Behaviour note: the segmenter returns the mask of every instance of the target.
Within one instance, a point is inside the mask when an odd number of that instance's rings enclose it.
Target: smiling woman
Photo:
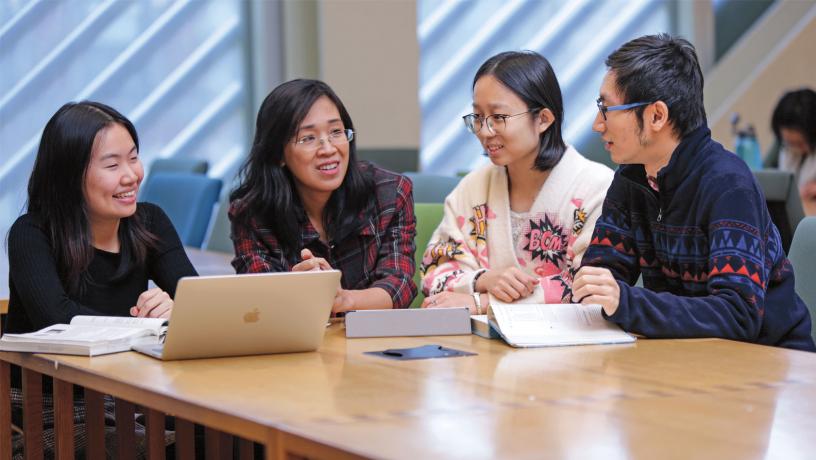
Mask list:
[[[445,215],[423,256],[423,291],[429,295],[423,307],[470,306],[473,313],[480,314],[486,310],[490,295],[504,302],[517,301],[547,303],[571,302],[572,277],[587,247],[607,188],[614,176],[610,168],[586,159],[562,139],[563,104],[559,85],[552,67],[545,57],[533,52],[505,52],[489,58],[476,73],[472,84],[473,112],[463,117],[466,128],[475,135],[492,163],[467,175],[446,200]]]
[[[156,206],[144,203],[137,205],[136,195],[144,174],[138,151],[138,137],[132,123],[113,108],[99,103],[86,101],[66,104],[51,119],[45,127],[28,187],[28,212],[16,220],[9,233],[10,302],[6,330],[15,333],[31,332],[57,323],[68,323],[75,314],[98,315],[169,317],[173,304],[172,298],[178,278],[196,274],[186,255],[174,229],[164,213]],[[148,279],[154,280],[158,288],[148,289]]]
[[[333,313],[341,313],[352,309],[408,307],[417,291],[413,282],[415,225],[411,184],[407,178],[356,159],[355,132],[351,118],[338,96],[324,82],[313,80],[293,80],[277,87],[265,99],[259,111],[252,149],[241,171],[241,182],[231,195],[230,216],[236,255],[232,263],[238,273],[318,270],[336,268],[342,272],[341,288],[335,298]]]
[[[45,127],[28,185],[28,210],[13,223],[8,238],[10,307],[3,331],[13,333],[27,333],[60,323],[68,323],[76,315],[169,317],[173,307],[173,297],[178,279],[196,274],[169,219],[158,206],[137,202],[137,193],[144,174],[138,151],[138,137],[132,123],[113,108],[100,103],[85,101],[66,104],[55,113]],[[12,404],[16,424],[22,404],[20,371],[16,367],[12,374]],[[45,436],[44,452],[53,455],[53,437]],[[53,420],[52,410],[46,404],[44,420]],[[15,436],[14,451],[18,452],[22,445],[21,440]],[[153,280],[157,287],[148,290],[148,280]],[[49,421],[44,428],[47,432],[52,429]],[[86,439],[84,434],[77,433],[77,439]],[[80,453],[84,447],[81,442],[77,446]],[[112,406],[105,409],[112,415]],[[137,432],[144,428],[137,424]]]

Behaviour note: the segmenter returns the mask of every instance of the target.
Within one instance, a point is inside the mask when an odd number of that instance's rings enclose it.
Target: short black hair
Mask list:
[[[482,76],[491,75],[518,96],[530,110],[548,108],[553,114],[555,119],[550,127],[539,136],[539,151],[534,164],[535,169],[542,171],[551,170],[561,159],[566,149],[562,136],[562,123],[564,112],[561,90],[553,69],[548,60],[538,53],[531,51],[522,52],[505,52],[495,55],[482,64],[474,77],[472,89]]]
[[[794,129],[802,132],[812,149],[816,149],[816,91],[809,88],[804,88],[797,90],[788,92],[784,94],[776,106],[772,116],[772,128],[777,140],[781,142],[781,137],[780,132],[781,128]]]
[[[623,98],[623,104],[639,102],[663,102],[669,107],[669,118],[673,131],[679,138],[683,138],[701,125],[707,123],[703,101],[703,76],[694,46],[684,39],[662,33],[657,35],[642,36],[626,43],[607,57],[605,64],[614,75],[617,87]],[[643,128],[642,115],[646,106],[635,108],[639,127]]]

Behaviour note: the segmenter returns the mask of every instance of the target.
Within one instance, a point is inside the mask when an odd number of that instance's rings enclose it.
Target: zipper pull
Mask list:
[[[662,220],[662,208],[663,207],[659,208],[659,213],[657,218],[657,222],[661,222]]]

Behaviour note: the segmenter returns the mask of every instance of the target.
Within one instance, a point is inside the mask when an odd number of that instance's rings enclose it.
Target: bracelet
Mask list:
[[[481,303],[480,294],[475,292],[471,295],[473,296],[476,308],[476,312],[477,316],[482,314]]]
[[[476,288],[478,279],[488,270],[486,268],[482,268],[475,273],[473,278],[472,280],[471,289],[473,293],[474,293],[478,292]]]

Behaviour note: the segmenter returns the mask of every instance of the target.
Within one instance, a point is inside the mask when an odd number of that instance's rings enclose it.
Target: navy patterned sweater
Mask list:
[[[643,165],[625,165],[618,168],[603,205],[602,214],[595,227],[591,244],[583,258],[583,265],[609,268],[620,286],[620,304],[615,313],[607,318],[629,331],[653,338],[715,337],[804,350],[816,351],[811,335],[811,319],[806,306],[794,291],[794,272],[782,248],[779,231],[772,222],[762,193],[745,163],[711,139],[709,129],[703,125],[684,138],[674,152],[669,163],[657,175],[658,193],[649,187]],[[642,272],[644,288],[632,287]]]

